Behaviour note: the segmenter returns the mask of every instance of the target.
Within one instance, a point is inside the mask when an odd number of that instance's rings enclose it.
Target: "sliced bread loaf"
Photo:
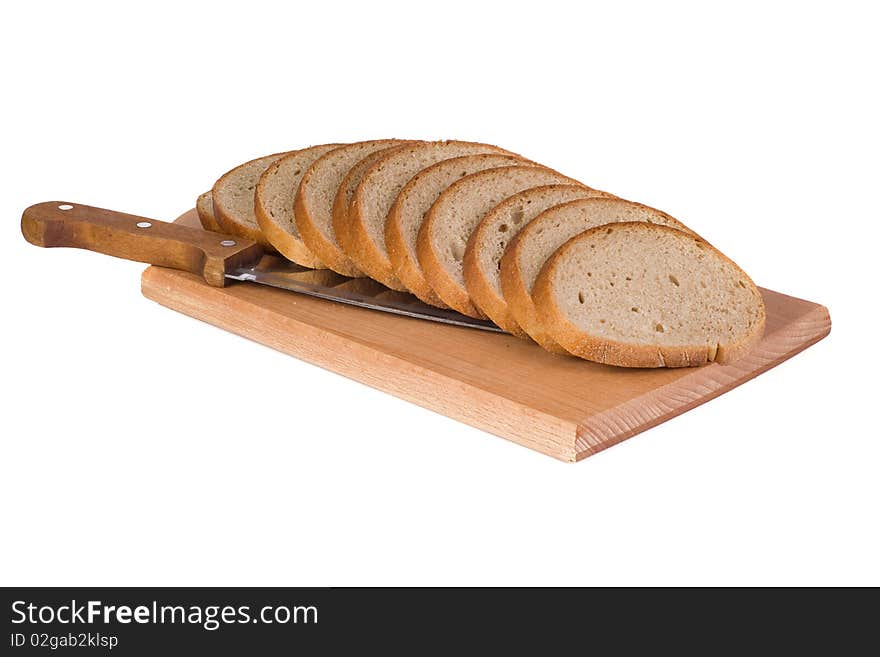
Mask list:
[[[437,295],[450,307],[466,315],[477,318],[486,318],[485,314],[473,304],[465,286],[462,270],[462,259],[470,235],[488,211],[510,196],[533,187],[557,183],[580,184],[572,179],[550,169],[524,165],[515,165],[487,170],[464,177],[446,189],[429,210],[420,228],[417,240],[417,253],[419,262],[427,280]]]
[[[342,182],[352,167],[365,157],[379,151],[409,142],[392,139],[385,139],[353,143],[330,151],[314,162],[303,175],[295,198],[294,211],[296,226],[304,244],[323,262],[331,269],[345,276],[358,277],[363,275],[339,247],[333,227],[333,203]]]
[[[209,191],[200,195],[197,200],[196,209],[201,225],[205,230],[217,232],[224,232],[216,220],[213,209],[213,201],[211,192]]]
[[[542,326],[532,300],[532,289],[543,264],[561,245],[576,235],[599,225],[621,222],[642,222],[660,224],[690,232],[686,226],[666,213],[644,205],[615,198],[594,198],[573,201],[553,207],[540,214],[522,229],[511,242],[501,260],[500,278],[502,290],[510,312],[520,327],[533,339],[550,352],[567,353]]]
[[[490,210],[470,236],[463,260],[463,275],[468,293],[476,306],[486,313],[493,322],[506,331],[523,338],[529,338],[509,311],[501,289],[499,269],[502,256],[510,241],[521,229],[539,214],[550,207],[578,199],[597,197],[613,197],[607,193],[576,185],[558,184],[531,188],[512,196]]]
[[[385,247],[385,220],[397,196],[407,182],[419,171],[440,161],[454,157],[484,153],[510,153],[498,147],[484,144],[458,141],[417,143],[388,154],[377,162],[367,171],[352,197],[344,233],[337,232],[342,249],[362,271],[392,289],[405,290],[405,286],[395,275]]]
[[[320,157],[339,146],[339,144],[324,144],[310,147],[292,152],[270,164],[259,178],[256,188],[254,202],[254,210],[258,225],[269,242],[283,255],[290,260],[305,267],[318,268],[327,268],[325,264],[304,244],[294,218],[294,200],[302,178],[308,168]]]
[[[254,202],[255,190],[260,177],[269,166],[288,153],[277,153],[249,161],[231,170],[219,178],[212,189],[213,209],[215,218],[223,232],[244,237],[257,242],[274,250],[273,246],[261,230],[255,215]]]
[[[535,283],[533,297],[541,321],[554,339],[571,353],[596,362],[627,367],[672,367],[695,366],[711,361],[726,363],[738,358],[762,337],[765,321],[765,308],[759,289],[737,265],[699,237],[671,227],[640,222],[625,222],[595,227],[570,239],[546,262]]]
[[[409,291],[426,303],[440,307],[447,307],[429,285],[419,265],[416,250],[416,242],[419,229],[426,213],[444,190],[460,178],[481,171],[524,162],[518,156],[495,153],[457,157],[441,161],[419,172],[403,187],[390,210],[385,222],[385,243],[394,273]]]

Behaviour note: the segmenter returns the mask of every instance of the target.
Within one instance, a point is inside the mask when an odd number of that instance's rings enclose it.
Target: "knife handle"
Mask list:
[[[212,286],[223,287],[226,281],[224,274],[232,269],[257,263],[264,251],[259,244],[246,239],[93,207],[63,202],[43,202],[27,208],[22,215],[21,230],[28,242],[41,247],[68,247],[84,249],[122,258],[199,274]]]

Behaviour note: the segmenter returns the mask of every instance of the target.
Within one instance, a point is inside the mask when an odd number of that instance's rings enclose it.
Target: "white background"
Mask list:
[[[159,3],[15,3],[6,8],[0,34],[2,141],[2,450],[0,457],[0,583],[28,585],[655,584],[880,584],[876,339],[878,180],[877,22],[866,3],[738,3],[719,10],[705,3],[557,3],[534,3]],[[27,204],[64,199],[170,220],[182,212],[225,170],[255,156],[310,144],[388,136],[471,139],[501,144],[603,189],[666,209],[725,250],[761,285],[828,305],[835,323],[831,337],[747,385],[582,463],[566,465],[160,307],[139,296],[140,265],[73,250],[40,251],[20,238],[18,220]]]

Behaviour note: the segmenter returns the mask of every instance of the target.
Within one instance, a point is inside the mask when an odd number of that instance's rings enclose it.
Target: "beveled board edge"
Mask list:
[[[832,328],[828,308],[815,304],[809,312],[769,334],[753,349],[740,359],[726,365],[712,364],[696,368],[688,375],[578,423],[575,445],[576,459],[580,460],[621,442],[643,431],[675,417],[740,385],[783,362],[827,336]]]

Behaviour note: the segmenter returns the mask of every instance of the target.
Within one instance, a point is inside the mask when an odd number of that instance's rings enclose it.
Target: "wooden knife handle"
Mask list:
[[[63,202],[45,202],[31,206],[24,211],[21,222],[22,233],[30,243],[43,247],[70,247],[84,249],[122,258],[185,271],[201,275],[211,285],[221,287],[225,285],[224,273],[239,267],[255,264],[263,254],[262,246],[246,239],[93,207]]]

